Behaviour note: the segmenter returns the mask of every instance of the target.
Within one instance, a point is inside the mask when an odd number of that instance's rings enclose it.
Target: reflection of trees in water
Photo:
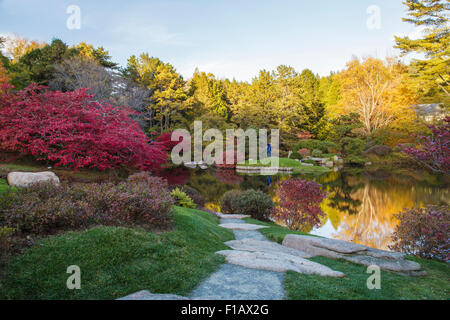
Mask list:
[[[350,214],[354,214],[358,213],[358,208],[361,204],[360,199],[354,197],[352,194],[358,190],[364,187],[364,183],[362,182],[351,184],[349,182],[350,174],[343,172],[334,172],[325,178],[317,178],[318,182],[322,184],[324,189],[329,193],[327,205],[332,208],[342,212]]]
[[[387,208],[383,208],[382,204],[386,197],[386,194],[367,183],[364,187],[362,191],[358,191],[355,196],[361,199],[361,204],[357,213],[352,215],[346,214],[343,215],[337,238],[344,240],[351,241],[378,248],[386,248],[390,238],[394,225],[393,226],[392,212]]]
[[[411,182],[406,183],[397,176],[386,176],[387,178],[374,177],[369,175],[347,176],[349,185],[362,185],[364,186],[348,194],[352,199],[360,201],[356,214],[346,211],[341,211],[341,223],[334,237],[339,239],[351,241],[378,248],[387,249],[391,239],[391,235],[396,225],[397,221],[394,217],[395,214],[401,211],[405,208],[409,208],[426,204],[436,204],[440,203],[442,199],[448,199],[448,189],[444,187],[439,188],[435,186],[431,187],[425,183]]]
[[[318,177],[304,176],[303,179],[311,179],[323,185],[329,196],[322,204],[323,211],[327,214],[327,218],[323,220],[323,225],[328,218],[337,233],[328,235],[336,238],[355,242],[379,248],[386,248],[390,240],[390,236],[396,224],[393,215],[399,212],[404,208],[429,204],[450,204],[450,196],[448,186],[440,184],[431,178],[417,180],[415,174],[389,175],[377,173],[367,174],[363,172],[352,172],[340,171]],[[200,191],[207,200],[210,208],[219,210],[218,201],[226,191],[233,189],[245,190],[250,189],[260,190],[269,194],[276,203],[277,199],[275,195],[277,182],[291,177],[289,176],[272,176],[272,184],[268,187],[267,176],[238,175],[232,170],[218,170],[183,169],[175,170],[169,178],[174,182],[183,182]]]
[[[162,171],[157,173],[156,175],[165,179],[168,181],[169,185],[182,185],[186,184],[189,180],[192,172],[185,168],[173,168],[175,169],[166,170],[162,170]]]
[[[244,182],[244,177],[236,174],[235,170],[229,169],[218,169],[214,171],[215,176],[222,182],[229,185],[238,185]]]

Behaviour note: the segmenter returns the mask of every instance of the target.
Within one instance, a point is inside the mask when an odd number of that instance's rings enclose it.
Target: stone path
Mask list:
[[[221,268],[211,275],[196,288],[190,295],[190,299],[213,300],[281,300],[284,296],[283,283],[284,273],[265,270],[260,270],[229,263],[225,263]],[[241,219],[247,216],[228,215],[225,217],[219,215],[221,226],[231,229],[234,232],[236,240],[250,239],[257,241],[262,241],[269,242],[264,236],[255,229],[255,225],[247,224]]]
[[[323,256],[336,259],[343,259],[362,265],[377,265],[382,269],[401,273],[410,276],[421,276],[426,274],[418,263],[404,259],[406,255],[396,252],[390,252],[367,247],[359,244],[338,240],[310,236],[294,235],[286,235],[282,245],[268,240],[256,230],[267,227],[246,223],[242,219],[248,217],[243,215],[224,215],[218,213],[220,225],[233,231],[236,240],[229,241],[225,243],[231,249],[216,252],[226,257],[226,262],[195,289],[188,298],[171,295],[163,295],[153,294],[147,291],[141,291],[121,299],[124,300],[169,300],[178,299],[211,300],[280,300],[284,298],[283,281],[285,271],[294,271],[299,273],[333,277],[345,277],[344,273],[307,259],[316,256]]]

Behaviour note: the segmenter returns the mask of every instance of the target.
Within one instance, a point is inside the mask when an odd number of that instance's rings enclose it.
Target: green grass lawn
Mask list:
[[[5,192],[8,190],[12,189],[16,189],[15,188],[11,188],[8,183],[5,179],[0,179],[0,193]]]
[[[288,167],[293,168],[293,173],[319,174],[326,173],[330,171],[330,169],[319,166],[303,166],[300,162],[293,159],[285,158],[279,158],[279,167]],[[268,167],[272,164],[262,164],[259,160],[255,163],[250,163],[247,159],[247,161],[239,163],[237,164],[240,165],[254,167],[258,166],[259,167]]]
[[[0,281],[0,299],[115,299],[145,289],[155,293],[168,293],[185,295],[192,291],[202,280],[217,269],[225,261],[222,256],[215,254],[216,251],[229,248],[222,243],[234,238],[233,233],[226,229],[219,227],[217,218],[203,211],[174,207],[175,230],[164,233],[155,233],[132,228],[98,227],[82,232],[70,232],[63,235],[45,239],[35,247],[26,251],[23,255],[15,257],[6,268],[4,279]],[[65,272],[69,265],[78,265],[81,269],[81,290],[67,290],[66,285],[67,279],[70,275]]]
[[[381,289],[368,290],[366,283],[368,278],[371,274],[366,273],[367,267],[355,264],[342,260],[336,260],[323,257],[315,257],[308,259],[327,266],[335,270],[343,272],[346,276],[342,278],[323,277],[314,275],[306,275],[293,272],[288,272],[285,277],[284,282],[287,298],[294,300],[312,299],[313,300],[320,299],[339,300],[344,299],[373,300],[377,299],[392,300],[450,299],[450,267],[446,263],[428,260],[413,258],[408,258],[421,264],[423,269],[427,271],[428,275],[424,277],[409,277],[386,271],[381,271]]]

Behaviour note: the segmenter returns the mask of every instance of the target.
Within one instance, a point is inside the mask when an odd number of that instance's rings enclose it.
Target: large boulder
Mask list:
[[[60,182],[60,181],[56,174],[48,171],[49,172],[10,172],[7,176],[7,180],[10,186],[17,187],[28,187],[33,184],[46,182],[47,183],[53,183],[57,186]]]
[[[358,264],[367,266],[376,265],[385,270],[391,271],[413,276],[421,276],[427,273],[420,269],[422,268],[419,263],[405,259],[405,254],[397,252],[386,251],[368,247],[355,243],[333,239],[291,234],[286,236],[283,241],[284,246],[302,251],[311,256],[322,256],[335,259],[343,259]]]
[[[388,146],[382,145],[376,145],[363,152],[363,155],[371,155],[369,154],[380,156],[382,157],[392,153],[393,149]]]

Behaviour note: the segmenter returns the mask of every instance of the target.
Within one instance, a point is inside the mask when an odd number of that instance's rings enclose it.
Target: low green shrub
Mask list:
[[[337,149],[337,145],[335,143],[328,141],[324,141],[313,139],[305,139],[307,140],[302,140],[298,142],[295,146],[294,150],[303,149],[313,150],[316,149],[322,151],[323,153],[327,153],[331,150]]]
[[[364,166],[367,161],[367,158],[357,155],[349,155],[344,158],[344,163],[353,166]]]
[[[365,146],[366,145],[364,140],[358,138],[354,138],[346,137],[340,140],[341,149],[343,153],[344,156],[353,155],[361,155],[364,150]]]
[[[294,159],[301,160],[303,159],[303,156],[297,152],[294,152],[292,153],[290,158],[296,160]]]
[[[322,157],[323,153],[322,151],[318,149],[314,149],[311,153],[312,158],[313,157],[317,157],[318,158]]]
[[[270,212],[274,208],[274,204],[271,198],[263,192],[250,189],[241,193],[238,198],[237,202],[238,206],[238,210],[240,214],[250,215],[253,218],[258,220],[267,221],[269,220]]]
[[[196,208],[196,205],[190,197],[183,191],[179,188],[175,188],[171,193],[171,195],[175,200],[177,205],[183,207],[188,208],[192,208],[192,209]]]
[[[238,210],[238,200],[241,193],[241,191],[239,190],[230,190],[223,194],[223,195],[220,200],[220,205],[222,213],[227,214],[239,213]]]

